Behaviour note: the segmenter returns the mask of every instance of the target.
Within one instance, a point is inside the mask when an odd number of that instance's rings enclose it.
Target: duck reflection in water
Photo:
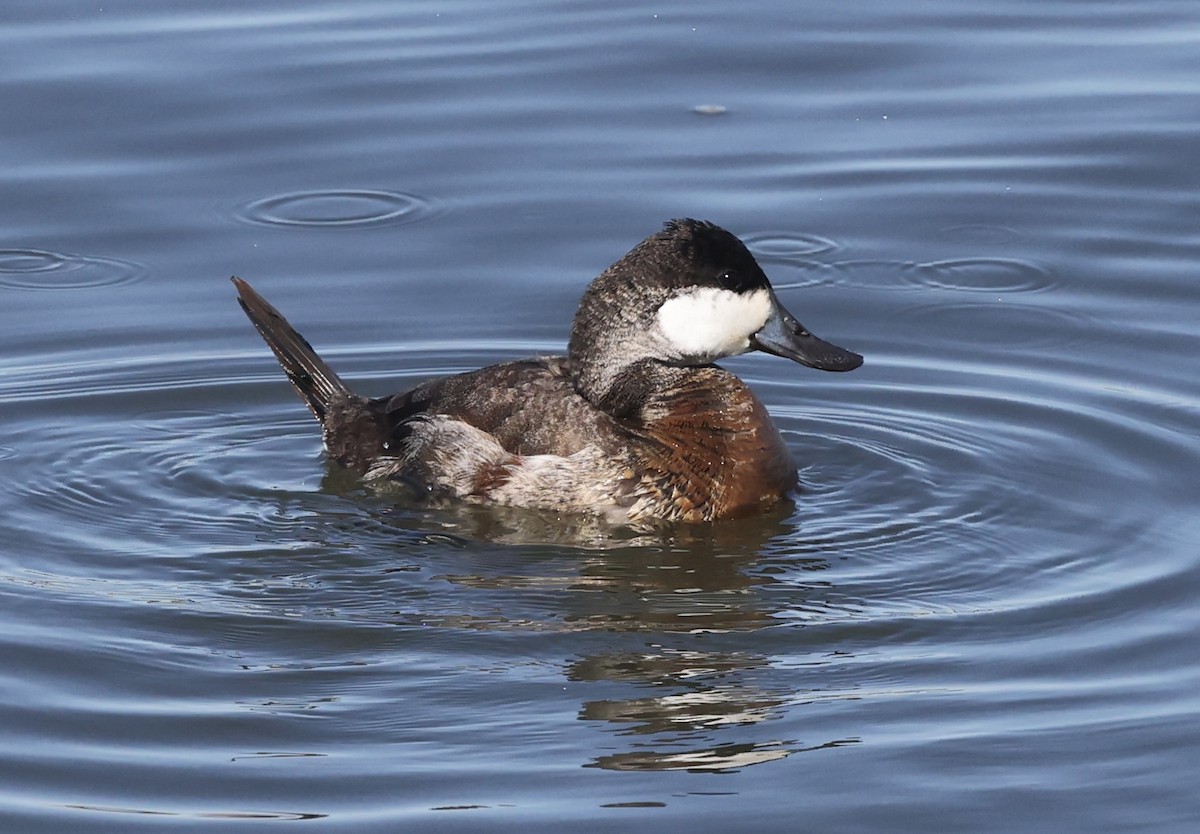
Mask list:
[[[643,555],[592,565],[592,575],[606,575],[628,601],[620,607],[620,621],[596,611],[583,617],[590,622],[608,622],[622,632],[624,647],[587,655],[567,665],[568,680],[613,684],[634,690],[630,697],[607,697],[583,702],[579,720],[608,722],[631,741],[629,749],[596,756],[587,766],[618,770],[728,771],[781,759],[798,752],[855,743],[857,738],[836,738],[810,744],[764,732],[807,699],[805,691],[822,688],[812,680],[843,659],[822,649],[806,661],[802,675],[780,668],[772,655],[745,650],[744,634],[779,627],[781,615],[767,604],[777,579],[755,569],[756,555],[735,556],[726,548],[697,548],[695,541],[687,549],[664,553],[648,561]],[[817,578],[825,563],[818,558],[790,560],[791,564],[813,574],[810,593],[814,610],[829,596],[829,587]],[[737,633],[727,642],[721,635]],[[795,588],[786,597],[795,600]]]
[[[855,743],[856,737],[801,739],[777,736],[769,730],[788,724],[777,720],[813,701],[858,697],[837,674],[849,657],[819,645],[808,653],[787,637],[790,623],[845,616],[848,603],[821,577],[828,565],[814,545],[806,556],[786,512],[704,528],[685,527],[686,536],[616,547],[610,539],[604,550],[561,549],[557,546],[517,547],[478,538],[482,528],[470,522],[478,515],[505,537],[517,525],[510,516],[502,525],[493,511],[459,508],[420,515],[390,509],[393,521],[415,535],[437,528],[456,538],[466,527],[471,534],[459,540],[458,567],[439,566],[439,578],[465,590],[454,598],[467,607],[456,614],[419,608],[398,622],[438,628],[571,634],[574,649],[562,672],[568,681],[596,685],[604,695],[583,700],[577,714],[581,721],[609,724],[630,747],[592,756],[586,766],[623,770],[730,770],[781,759],[797,752]],[[746,650],[746,634],[760,634],[783,655]]]

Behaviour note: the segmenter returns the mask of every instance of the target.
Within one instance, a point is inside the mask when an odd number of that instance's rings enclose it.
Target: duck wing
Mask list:
[[[568,360],[564,357],[540,357],[489,366],[475,371],[428,381],[406,392],[374,401],[373,405],[383,416],[395,443],[401,444],[411,429],[411,420],[439,414],[460,421],[489,435],[507,452],[517,455],[549,455],[568,456],[590,445],[605,445],[606,435],[616,430],[613,419],[597,409],[576,391],[569,372]]]

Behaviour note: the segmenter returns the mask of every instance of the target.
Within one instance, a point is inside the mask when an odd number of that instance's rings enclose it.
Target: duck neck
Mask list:
[[[638,418],[643,416],[647,406],[653,402],[657,393],[671,388],[674,378],[688,369],[673,368],[653,359],[642,359],[619,368],[601,378],[602,389],[598,389],[598,396],[593,397],[585,394],[593,404],[612,416],[623,419]]]
[[[659,375],[658,369],[667,367],[654,358],[655,348],[645,325],[619,320],[619,312],[612,316],[586,315],[586,305],[577,316],[570,343],[569,355],[575,389],[595,406],[615,416],[624,416],[648,393],[653,391]]]

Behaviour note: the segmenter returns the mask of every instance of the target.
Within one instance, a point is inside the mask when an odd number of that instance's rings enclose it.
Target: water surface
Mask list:
[[[110,4],[9,2],[1,31],[0,374],[0,828],[13,831],[236,830],[290,820],[333,831],[1193,831],[1197,801],[1200,405],[1195,292],[1200,15],[1191,2],[673,3],[266,3],[254,7],[204,0],[185,9],[132,0]],[[802,466],[797,501],[759,518],[645,538],[600,535],[581,521],[505,511],[411,508],[324,463],[317,430],[235,304],[229,274],[251,279],[363,393],[378,394],[490,362],[563,350],[574,305],[587,281],[669,217],[710,218],[745,238],[793,311],[819,334],[867,355],[854,375],[822,375],[762,354],[728,361],[766,401]]]

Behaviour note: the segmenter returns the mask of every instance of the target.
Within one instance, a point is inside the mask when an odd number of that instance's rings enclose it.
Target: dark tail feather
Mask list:
[[[311,346],[287,321],[283,316],[245,281],[235,276],[232,280],[239,294],[239,303],[255,327],[278,359],[293,386],[317,419],[324,423],[332,403],[355,396],[351,390],[317,354]]]

